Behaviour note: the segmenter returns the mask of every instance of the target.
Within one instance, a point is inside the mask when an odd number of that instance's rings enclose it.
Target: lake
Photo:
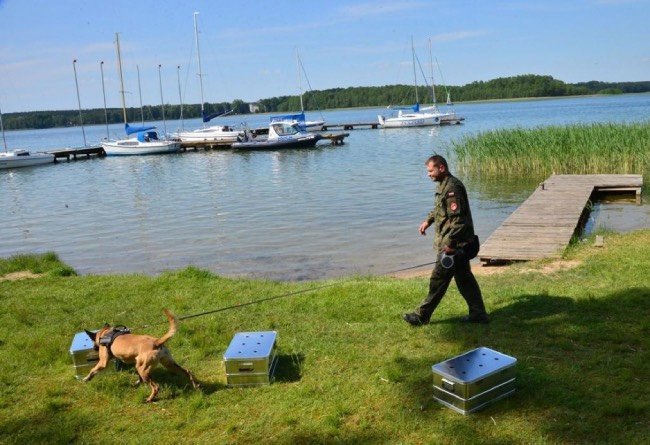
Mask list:
[[[435,185],[427,177],[423,161],[435,152],[449,157],[451,172],[455,172],[454,153],[449,151],[449,142],[474,133],[498,128],[527,127],[595,122],[630,122],[647,120],[650,115],[650,94],[459,104],[454,109],[466,118],[464,125],[404,129],[352,130],[341,147],[322,142],[314,149],[253,152],[206,150],[159,156],[92,158],[39,167],[0,171],[0,257],[21,253],[54,252],[81,274],[132,273],[154,274],[191,265],[223,275],[289,280],[311,280],[357,274],[381,274],[432,261],[432,235],[420,236],[417,228],[432,207]],[[457,173],[467,185],[476,231],[483,241],[531,194],[544,177],[480,179]],[[624,231],[650,226],[650,206],[617,201],[596,206],[587,225],[589,230],[601,228]],[[81,128],[6,132],[9,148],[49,149],[83,145]],[[321,114],[328,124],[376,121],[385,108],[326,111]],[[232,116],[216,120],[231,125],[267,126],[268,115]],[[107,134],[105,126],[85,127],[88,144],[96,144]],[[122,136],[122,125],[110,125],[111,136]],[[186,129],[200,127],[199,120],[183,122]],[[167,131],[175,131],[181,124],[175,121],[166,123]],[[307,112],[308,118],[320,118],[320,114]]]

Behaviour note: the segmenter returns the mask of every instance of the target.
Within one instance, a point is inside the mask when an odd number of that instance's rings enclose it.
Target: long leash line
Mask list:
[[[318,286],[274,296],[255,300],[247,302],[211,310],[189,315],[178,317],[178,320],[184,320],[234,309],[264,302],[297,295],[335,286],[340,283],[332,283],[329,284]],[[408,267],[387,272],[381,275],[391,275],[400,272],[414,269],[435,264],[437,261],[430,262]],[[141,326],[144,328],[166,323],[168,322],[160,322]]]

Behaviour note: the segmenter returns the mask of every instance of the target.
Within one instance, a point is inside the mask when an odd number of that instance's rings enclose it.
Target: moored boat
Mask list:
[[[243,132],[226,125],[214,125],[216,126],[205,127],[189,131],[178,132],[175,136],[183,143],[187,144],[194,143],[207,143],[211,142],[220,143],[232,143],[243,137]],[[202,72],[200,50],[198,24],[197,17],[199,13],[195,11],[194,16],[194,22],[195,38],[197,50],[198,75],[201,98],[200,104],[202,121],[204,125],[213,119],[227,113],[216,113],[208,114],[204,108],[204,92],[202,78]]]
[[[119,34],[116,34],[116,48],[121,88],[122,109],[126,135],[137,135],[131,138],[116,140],[104,140],[101,145],[106,155],[110,156],[125,155],[142,155],[171,153],[179,151],[181,146],[180,142],[176,139],[160,139],[154,130],[156,126],[147,126],[133,127],[128,124],[127,119],[122,68],[121,56],[119,38]],[[163,112],[163,121],[164,119],[164,110]]]
[[[305,131],[298,123],[278,122],[272,122],[269,126],[268,136],[256,136],[246,131],[242,140],[232,144],[232,148],[246,150],[264,150],[275,149],[298,148],[305,148],[314,147],[318,141],[322,139],[321,135]]]
[[[388,116],[378,115],[378,122],[384,128],[392,128],[415,127],[440,125],[442,112],[441,114],[437,109],[431,110],[421,110],[418,95],[417,77],[415,68],[416,64],[416,60],[415,51],[412,37],[411,40],[412,58],[415,94],[415,105],[408,107],[387,107],[398,111],[397,116]]]
[[[2,111],[0,108],[0,130],[2,134],[5,152],[0,152],[0,169],[5,169],[38,165],[52,163],[55,161],[55,157],[52,153],[36,152],[33,153],[25,149],[7,150],[7,146],[2,117]]]
[[[12,151],[0,152],[0,169],[5,169],[32,166],[53,163],[56,157],[53,154],[41,152],[31,152],[25,149],[17,149]]]
[[[151,126],[146,128],[136,127],[131,127],[127,124],[125,124],[127,135],[136,134],[136,136],[131,138],[113,141],[103,141],[101,145],[106,155],[111,156],[136,155],[161,154],[179,152],[181,144],[176,140],[160,140],[156,131],[150,131],[156,128]]]

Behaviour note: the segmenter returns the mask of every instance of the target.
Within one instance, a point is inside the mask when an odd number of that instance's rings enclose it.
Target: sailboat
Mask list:
[[[433,105],[429,107],[422,108],[422,110],[441,114],[440,115],[440,125],[450,125],[459,124],[466,119],[465,118],[456,114],[455,110],[453,108],[449,108],[449,111],[441,111],[438,107],[436,101],[435,88],[433,72],[433,62],[431,46],[431,39],[429,39],[429,58],[431,74],[431,89]],[[445,85],[446,95],[446,105],[449,107],[453,107],[453,103],[451,100],[450,94]],[[438,68],[444,87],[444,80],[438,63]],[[437,58],[436,63],[437,65]]]
[[[121,96],[125,131],[127,136],[135,135],[134,137],[113,141],[106,141],[102,142],[102,146],[106,154],[110,156],[125,155],[142,155],[172,153],[180,150],[180,142],[172,140],[160,139],[155,129],[155,126],[145,126],[133,127],[128,124],[126,112],[124,84],[123,80],[121,56],[119,40],[119,34],[116,33],[116,48],[121,86]]]
[[[204,94],[202,78],[202,72],[199,42],[199,34],[197,20],[198,12],[194,12],[194,21],[195,37],[197,49],[198,73],[201,98],[201,113],[203,124],[203,128],[185,132],[179,132],[175,135],[184,143],[201,142],[213,142],[232,143],[245,136],[243,132],[232,128],[226,125],[221,126],[219,125],[205,127],[205,123],[221,115],[220,113],[206,114],[204,107]]]
[[[427,126],[440,125],[441,121],[441,114],[435,109],[421,109],[419,104],[415,57],[415,52],[412,37],[411,39],[412,55],[415,95],[416,102],[413,106],[407,107],[389,107],[389,108],[398,110],[397,116],[386,117],[382,115],[378,115],[378,120],[380,125],[385,128],[399,128],[406,127]]]
[[[307,121],[305,116],[303,99],[302,80],[301,74],[304,69],[297,49],[296,52],[296,59],[298,74],[298,81],[300,97],[300,104],[301,112],[298,114],[293,114],[271,117],[271,122],[273,123],[282,122],[290,124],[297,124],[303,128],[307,132],[321,131],[325,123],[324,120]]]
[[[0,152],[0,169],[6,169],[20,167],[24,167],[44,164],[53,163],[55,159],[54,155],[50,153],[36,152],[33,153],[25,149],[18,149],[10,151],[7,148],[1,109],[0,110],[0,131],[1,131],[4,144],[4,152]]]

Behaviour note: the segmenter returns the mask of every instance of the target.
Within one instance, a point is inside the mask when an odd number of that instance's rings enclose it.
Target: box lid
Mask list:
[[[92,340],[86,333],[82,331],[75,334],[72,342],[70,348],[70,353],[73,354],[78,351],[93,349],[94,345]]]
[[[224,360],[230,360],[242,358],[251,359],[269,357],[275,343],[277,331],[261,331],[259,332],[244,332],[236,333],[224,354]]]
[[[486,347],[481,347],[432,366],[432,371],[454,381],[461,383],[470,383],[484,378],[516,364],[517,360],[513,357],[501,353]]]

